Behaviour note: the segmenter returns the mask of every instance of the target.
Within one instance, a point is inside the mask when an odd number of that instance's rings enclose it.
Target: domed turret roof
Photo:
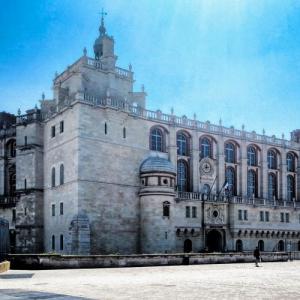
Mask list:
[[[176,174],[176,172],[175,168],[172,163],[168,160],[164,158],[158,157],[150,157],[143,161],[140,168],[140,173],[162,172]]]

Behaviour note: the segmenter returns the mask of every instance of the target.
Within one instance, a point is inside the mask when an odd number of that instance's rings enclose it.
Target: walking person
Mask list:
[[[260,259],[260,252],[258,247],[256,247],[256,248],[253,253],[253,254],[255,258],[255,266],[258,267],[259,267],[258,263]]]

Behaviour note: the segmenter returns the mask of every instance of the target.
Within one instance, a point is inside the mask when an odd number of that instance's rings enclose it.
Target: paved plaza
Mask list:
[[[12,270],[0,275],[0,300],[52,299],[174,299],[300,299],[300,261],[281,263],[263,263],[261,267],[257,268],[252,264],[230,264],[206,265],[151,267],[102,269],[94,269],[23,271]]]

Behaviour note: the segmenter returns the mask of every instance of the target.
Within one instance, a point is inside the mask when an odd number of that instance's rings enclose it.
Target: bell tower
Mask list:
[[[101,62],[101,66],[103,70],[107,70],[114,71],[117,58],[117,57],[114,53],[114,41],[113,37],[107,35],[106,30],[104,23],[104,16],[108,14],[102,10],[101,15],[101,23],[99,29],[99,37],[95,40],[94,47],[95,60],[97,60]]]

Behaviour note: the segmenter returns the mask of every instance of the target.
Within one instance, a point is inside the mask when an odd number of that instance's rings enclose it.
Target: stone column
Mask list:
[[[237,194],[240,195],[243,197],[247,197],[247,148],[246,141],[243,140],[242,142],[240,151],[241,157],[240,175],[240,193]]]
[[[279,197],[283,199],[283,200],[287,200],[287,173],[286,154],[286,149],[283,149],[281,152],[281,158],[280,156],[281,162],[279,165]]]
[[[191,158],[192,176],[193,188],[193,192],[199,192],[199,139],[198,134],[196,130],[193,130],[192,137],[191,154]]]
[[[219,136],[218,139],[216,155],[217,159],[217,178],[216,182],[217,190],[217,194],[219,193],[224,183],[225,179],[225,165],[224,146],[224,138],[223,136]]]
[[[268,197],[268,174],[267,155],[267,148],[265,144],[262,145],[261,160],[261,190],[260,194],[262,198],[267,199]]]

